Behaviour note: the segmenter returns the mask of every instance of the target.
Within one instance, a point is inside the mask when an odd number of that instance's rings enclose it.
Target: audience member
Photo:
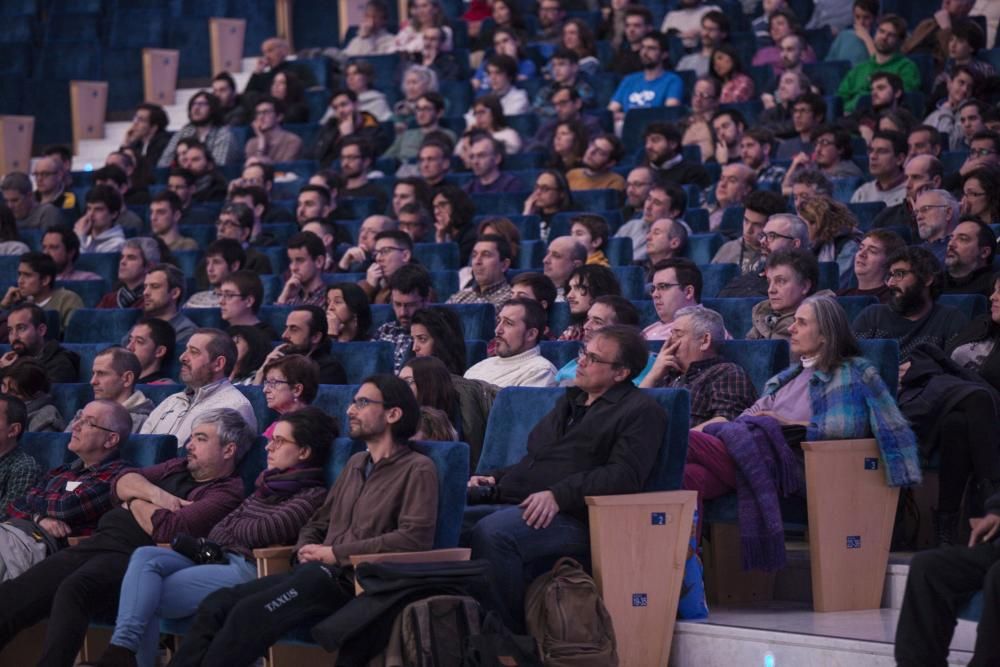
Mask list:
[[[132,181],[139,186],[147,186],[153,183],[154,177],[153,172],[170,141],[171,135],[167,131],[169,119],[163,108],[156,104],[144,103],[137,106],[130,126],[126,131],[121,148],[131,148],[137,159],[136,170]]]
[[[806,297],[817,292],[819,277],[819,267],[814,254],[805,249],[793,248],[770,253],[767,258],[764,272],[768,283],[767,300],[757,303],[752,309],[752,327],[744,336],[748,339],[790,339],[790,333],[798,308]],[[825,290],[820,294],[833,294]]]
[[[470,256],[470,262],[474,284],[455,293],[448,299],[447,303],[489,303],[498,309],[511,298],[510,286],[505,275],[511,264],[511,249],[506,239],[495,234],[477,238]]]
[[[837,93],[844,101],[844,111],[849,114],[854,111],[861,96],[869,92],[869,83],[872,75],[878,71],[886,71],[897,75],[902,79],[906,90],[917,90],[920,86],[920,74],[916,65],[901,53],[900,48],[906,36],[906,20],[896,14],[883,14],[877,21],[871,58],[854,66],[840,82]]]
[[[862,238],[853,259],[853,269],[857,287],[842,288],[837,292],[838,296],[873,296],[882,304],[888,303],[891,293],[887,281],[889,270],[888,258],[907,245],[896,232],[885,229],[875,229],[865,234]]]
[[[225,165],[233,163],[238,159],[239,149],[234,136],[230,128],[222,124],[222,109],[218,98],[206,91],[199,91],[188,102],[188,123],[172,135],[156,166],[161,167],[179,166],[178,145],[182,139],[195,139],[205,145],[215,165]]]
[[[276,300],[277,304],[295,306],[302,305],[325,306],[326,287],[321,274],[325,266],[326,250],[321,239],[310,232],[301,232],[291,237],[286,244],[289,266],[289,276],[281,292]]]
[[[16,361],[5,369],[0,390],[23,401],[27,410],[27,432],[61,432],[65,426],[65,420],[55,405],[51,392],[51,384],[46,375],[46,369],[40,362],[30,358],[24,358]]]
[[[331,346],[328,333],[326,313],[320,306],[310,305],[295,305],[287,316],[284,330],[281,338],[282,344],[273,349],[265,358],[265,362],[258,373],[254,384],[262,384],[264,377],[263,371],[267,364],[288,355],[296,354],[304,356],[316,363],[319,369],[319,383],[324,384],[346,384],[346,375],[343,365],[331,352]]]
[[[461,321],[453,309],[436,306],[419,309],[413,314],[410,326],[410,333],[413,342],[412,347],[413,357],[417,358],[434,356],[439,359],[453,376],[461,376],[467,368],[464,338]],[[485,422],[481,425],[485,428]]]
[[[770,158],[774,148],[774,138],[770,131],[757,128],[752,128],[743,133],[739,141],[738,154],[740,161],[755,171],[756,177],[755,182],[757,188],[769,190],[781,185],[786,175],[786,168],[772,163]]]
[[[334,342],[359,342],[369,340],[372,321],[371,309],[364,291],[354,283],[339,282],[329,285],[327,290],[326,314],[328,334]]]
[[[0,413],[0,449],[0,505],[6,513],[10,503],[24,496],[35,483],[41,472],[35,459],[19,446],[20,437],[27,429],[27,408],[22,400],[8,394],[0,394],[0,402],[4,406]]]
[[[786,199],[777,193],[764,190],[755,190],[747,195],[744,201],[744,212],[742,224],[742,234],[740,238],[728,241],[721,246],[712,259],[712,263],[734,263],[738,265],[740,273],[744,274],[759,270],[763,256],[762,252],[761,233],[770,216],[787,213]]]
[[[996,235],[990,227],[981,221],[963,215],[955,227],[947,243],[944,261],[945,271],[942,288],[942,293],[981,294],[989,298],[993,292],[994,275],[993,262],[997,243]]]
[[[194,322],[180,312],[180,305],[183,300],[185,276],[177,267],[167,264],[160,264],[150,267],[144,279],[142,310],[145,317],[161,319],[169,323],[175,332],[177,346],[185,346],[197,327]]]
[[[399,267],[388,280],[388,288],[390,292],[390,300],[395,318],[380,325],[372,335],[372,340],[390,342],[393,346],[394,371],[398,372],[412,352],[413,340],[411,333],[411,321],[415,313],[430,304],[432,291],[430,275],[422,266],[414,264]]]
[[[299,159],[303,146],[302,139],[297,135],[282,128],[282,123],[285,119],[285,103],[273,97],[266,96],[259,99],[254,106],[254,119],[250,124],[253,135],[246,144],[245,153],[246,158],[257,157],[273,162],[285,162]]]
[[[685,251],[690,230],[683,221],[669,218],[661,218],[652,224],[647,235],[646,246],[646,259],[638,264],[648,272],[658,263],[667,259],[681,256]]]
[[[468,139],[470,168],[474,177],[462,186],[469,195],[494,194],[524,191],[524,186],[518,177],[510,173],[501,172],[505,151],[503,143],[485,132],[478,131],[473,133]]]
[[[40,363],[51,382],[62,383],[77,382],[80,362],[78,353],[63,348],[56,340],[45,340],[48,329],[44,312],[41,307],[34,303],[22,302],[11,307],[7,317],[7,324],[11,349],[0,357],[0,369],[6,369],[21,359],[34,359]]]
[[[651,227],[655,221],[666,218],[679,220],[687,207],[687,197],[685,191],[668,180],[657,177],[650,187],[639,216],[625,223],[616,233],[615,237],[628,238],[632,241],[632,258],[634,263],[643,263],[647,258],[647,241]]]
[[[165,321],[155,318],[142,318],[132,328],[127,337],[125,347],[139,359],[141,371],[135,384],[151,384],[174,383],[174,379],[165,373],[164,365],[173,360],[176,342],[176,335],[173,328]]]
[[[794,160],[789,169],[790,172],[807,160],[814,150],[814,133],[822,124],[825,120],[827,109],[825,100],[819,95],[805,90],[801,95],[791,103],[791,125],[793,133],[780,142],[775,157],[779,160]],[[799,164],[793,162],[798,158]]]
[[[673,258],[663,260],[653,265],[649,273],[650,284],[648,288],[658,320],[645,328],[641,333],[646,340],[670,340],[676,312],[682,308],[699,304],[701,300],[702,282],[702,275],[699,269],[691,260],[684,258]]]
[[[166,190],[154,196],[150,202],[149,209],[150,229],[153,235],[161,240],[171,252],[199,250],[199,244],[192,238],[180,235],[179,225],[183,214],[181,199],[173,192]]]
[[[642,38],[639,52],[642,71],[627,75],[622,80],[607,107],[612,112],[616,126],[620,127],[628,111],[634,109],[668,106],[677,106],[681,104],[683,84],[679,76],[665,69],[670,57],[669,43],[665,35],[650,32]]]
[[[83,302],[77,292],[61,287],[55,287],[58,269],[56,263],[49,255],[39,252],[26,252],[19,257],[16,286],[10,286],[0,303],[0,308],[9,309],[18,303],[32,303],[45,310],[51,310],[58,313],[61,330],[65,330],[70,319],[76,310],[83,307]]]
[[[468,369],[463,377],[469,379],[480,380],[499,387],[514,386],[554,386],[556,369],[550,362],[541,355],[538,345],[546,326],[546,313],[538,303],[530,299],[513,298],[499,309],[494,339],[496,355],[479,362]]]
[[[221,306],[221,291],[223,283],[234,273],[243,269],[246,262],[246,255],[239,241],[228,238],[220,238],[208,245],[205,259],[206,273],[209,285],[209,289],[192,294],[184,304],[184,308],[217,308]]]
[[[810,249],[810,245],[808,225],[797,215],[786,213],[770,215],[759,236],[762,259],[759,268],[738,275],[723,287],[718,297],[739,297],[766,296],[768,285],[763,269],[763,264],[771,253],[794,248]]]
[[[948,191],[940,189],[925,189],[917,195],[914,207],[917,228],[922,247],[932,252],[939,263],[944,263],[951,235],[959,221],[960,213],[959,203]]]
[[[13,212],[19,229],[48,229],[63,222],[63,217],[59,209],[50,204],[38,204],[33,195],[32,182],[27,174],[17,171],[10,171],[0,182],[0,187],[5,205]]]
[[[718,182],[714,190],[715,200],[714,204],[707,204],[706,207],[709,212],[709,225],[711,232],[719,229],[725,211],[730,208],[742,207],[745,198],[754,190],[756,174],[752,168],[740,163],[726,164],[722,169]]]
[[[903,171],[903,165],[906,160],[907,148],[905,135],[897,132],[879,130],[875,132],[869,146],[869,172],[873,178],[859,187],[851,197],[851,203],[861,203],[881,201],[890,206],[901,203],[906,195],[906,177]]]
[[[728,41],[730,34],[730,21],[722,11],[713,10],[702,15],[700,22],[700,44],[698,49],[683,56],[678,62],[674,69],[694,71],[697,77],[707,76],[713,61],[713,53]]]
[[[570,189],[574,191],[584,190],[609,189],[624,191],[625,187],[625,180],[621,175],[614,171],[614,167],[624,158],[625,152],[624,147],[619,139],[613,134],[603,134],[592,139],[583,157],[582,166],[568,171],[566,177]]]
[[[154,408],[154,403],[135,387],[142,375],[142,366],[136,354],[122,347],[116,346],[100,351],[94,359],[90,381],[95,400],[112,402],[123,407],[131,421],[131,432],[137,433]],[[83,410],[79,410],[66,429],[67,432],[72,432],[76,423],[83,416]]]
[[[809,198],[801,207],[800,215],[809,228],[809,233],[811,249],[818,262],[835,262],[838,267],[838,289],[847,288],[853,281],[853,266],[861,235],[856,217],[846,205],[825,196]]]
[[[543,260],[543,272],[555,285],[557,289],[556,302],[565,301],[566,288],[570,274],[576,268],[586,263],[587,251],[583,244],[569,236],[563,236],[551,240]]]
[[[378,233],[375,237],[374,262],[368,267],[365,278],[358,282],[359,287],[364,290],[371,304],[382,304],[389,303],[390,293],[388,281],[399,268],[413,262],[413,240],[404,230],[391,230]]]
[[[397,226],[394,220],[388,216],[374,215],[366,218],[359,229],[357,245],[351,247],[344,251],[337,266],[339,270],[350,273],[366,271],[375,262],[375,240],[380,233],[386,231],[395,231]]]
[[[120,251],[125,241],[124,230],[117,221],[124,204],[118,191],[108,185],[96,185],[86,194],[86,212],[74,223],[74,230],[80,241],[81,253],[108,253]]]
[[[41,250],[55,262],[57,271],[56,280],[65,281],[99,280],[103,278],[94,272],[76,269],[75,264],[79,258],[80,252],[80,242],[74,231],[68,226],[60,224],[47,229],[41,239]]]

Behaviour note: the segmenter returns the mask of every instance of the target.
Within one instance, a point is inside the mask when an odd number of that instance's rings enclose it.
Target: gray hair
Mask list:
[[[146,266],[151,266],[160,264],[161,260],[161,255],[158,243],[152,237],[139,237],[130,239],[125,242],[124,247],[137,249],[142,255]]]
[[[929,189],[921,193],[920,196],[929,195],[935,195],[946,205],[950,208],[951,216],[948,228],[950,230],[957,226],[960,216],[960,203],[949,191],[942,189]]]
[[[800,241],[800,247],[804,249],[811,249],[811,242],[809,236],[809,231],[807,223],[798,215],[787,213],[783,213],[770,216],[767,222],[776,221],[785,221],[790,225],[789,234]]]
[[[101,399],[92,401],[92,403],[99,405],[107,411],[107,416],[103,427],[118,435],[118,447],[123,446],[131,434],[133,427],[133,423],[130,415],[127,409],[120,404],[112,400]]]
[[[818,194],[824,194],[832,197],[833,187],[832,183],[826,175],[822,173],[819,169],[809,167],[797,170],[792,176],[790,180],[790,185],[800,184],[813,185],[816,189]]]
[[[707,334],[711,336],[711,349],[716,352],[725,338],[726,332],[723,317],[717,312],[700,304],[681,308],[674,314],[674,321],[681,317],[690,316],[693,336],[699,338]]]
[[[429,67],[414,64],[406,68],[404,72],[403,78],[410,73],[415,73],[421,76],[424,80],[428,91],[433,91],[435,92],[439,90],[439,82],[437,72]]]
[[[803,300],[799,307],[811,306],[815,317],[817,330],[825,343],[817,356],[816,368],[829,372],[849,358],[861,355],[861,351],[845,310],[834,297],[827,295],[812,295]]]
[[[33,187],[30,178],[26,173],[14,171],[6,175],[0,183],[0,190],[13,190],[23,195],[30,195],[33,191]]]
[[[249,450],[257,436],[256,430],[250,426],[236,410],[229,408],[219,408],[206,411],[196,417],[192,425],[192,430],[203,423],[216,426],[221,446],[231,442],[236,445],[237,453],[235,463],[239,462]]]

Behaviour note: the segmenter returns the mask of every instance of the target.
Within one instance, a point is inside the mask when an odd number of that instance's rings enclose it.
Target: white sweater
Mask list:
[[[503,358],[498,356],[485,359],[467,370],[464,377],[468,379],[479,380],[501,387],[515,386],[536,387],[553,387],[557,385],[555,378],[557,370],[551,362],[541,356],[538,346],[514,356]]]

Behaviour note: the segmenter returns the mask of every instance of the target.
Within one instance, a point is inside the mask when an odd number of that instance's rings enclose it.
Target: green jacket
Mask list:
[[[837,95],[843,99],[845,113],[853,113],[860,97],[870,93],[870,77],[875,73],[881,71],[892,73],[897,75],[902,79],[905,91],[919,90],[921,79],[919,70],[915,63],[903,55],[898,53],[881,65],[877,63],[874,56],[858,64],[849,71],[838,88]]]

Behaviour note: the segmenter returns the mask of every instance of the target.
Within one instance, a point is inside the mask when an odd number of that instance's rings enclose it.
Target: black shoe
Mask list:
[[[938,546],[950,546],[957,543],[958,526],[960,518],[960,512],[941,512],[939,511],[934,513],[934,527],[936,540]]]
[[[96,662],[86,663],[81,663],[80,667],[84,667],[88,665],[91,667],[138,667],[136,654],[126,648],[110,643],[102,655]]]

